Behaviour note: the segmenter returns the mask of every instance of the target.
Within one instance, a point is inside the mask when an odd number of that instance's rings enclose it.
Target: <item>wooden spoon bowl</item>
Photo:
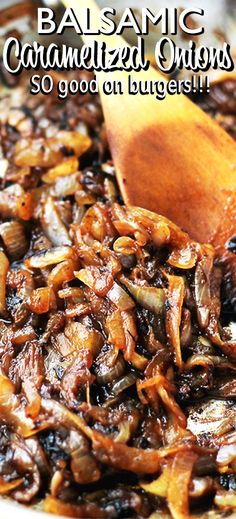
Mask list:
[[[184,95],[167,95],[164,100],[157,100],[155,95],[129,95],[127,87],[128,73],[124,71],[109,72],[109,80],[122,80],[124,87],[124,95],[105,95],[102,86],[108,75],[102,71],[96,74],[99,80],[101,96],[108,136],[120,189],[125,202],[145,207],[167,216],[189,232],[191,236],[200,241],[211,241],[223,218],[231,218],[228,203],[229,197],[234,200],[236,184],[236,146],[231,137],[210,117]],[[66,7],[72,7],[80,19],[81,9],[90,8],[93,15],[94,27],[99,25],[99,11],[93,0],[63,0]],[[163,81],[163,76],[150,66],[149,71],[132,72],[132,77],[137,81]],[[108,48],[121,47],[126,44],[121,36],[102,36],[95,39],[105,41]],[[83,36],[84,43],[92,43],[94,36]]]
[[[230,297],[236,301],[236,266],[235,255],[227,251],[225,246],[230,237],[236,234],[236,146],[234,141],[214,120],[183,94],[177,95],[167,95],[164,100],[157,100],[155,95],[130,95],[127,88],[128,72],[122,71],[109,72],[109,80],[122,81],[124,86],[124,95],[104,95],[103,84],[108,78],[108,74],[102,71],[96,74],[99,81],[101,99],[105,117],[107,133],[120,190],[126,204],[137,205],[157,212],[171,219],[189,233],[191,237],[201,242],[210,242],[215,245],[229,275]],[[66,7],[72,7],[80,20],[81,9],[90,8],[93,18],[94,29],[100,26],[99,9],[93,0],[62,0]],[[163,81],[163,76],[155,69],[151,67],[146,71],[132,72],[132,77],[137,81]],[[127,45],[121,36],[103,36],[96,36],[96,40],[105,41],[108,49]],[[93,43],[94,36],[83,36],[84,43]]]

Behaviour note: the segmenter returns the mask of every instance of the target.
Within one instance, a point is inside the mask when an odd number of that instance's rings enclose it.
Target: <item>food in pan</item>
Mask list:
[[[1,98],[0,225],[0,493],[29,506],[38,505],[47,512],[82,518],[186,518],[193,512],[212,510],[221,512],[236,509],[236,406],[236,345],[229,323],[234,301],[226,301],[224,294],[227,281],[211,245],[197,244],[182,230],[164,217],[140,208],[124,206],[117,188],[98,97],[78,96],[59,102],[53,94],[43,97],[28,95],[24,86],[17,85],[4,91]],[[200,101],[203,105],[235,136],[235,101],[232,94],[232,82],[226,81],[213,87],[211,96]],[[228,246],[235,252],[234,240]]]

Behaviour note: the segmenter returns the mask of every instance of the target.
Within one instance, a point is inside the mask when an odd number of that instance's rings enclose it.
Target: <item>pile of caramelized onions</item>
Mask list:
[[[144,209],[124,206],[117,189],[98,98],[76,97],[59,103],[53,95],[45,99],[28,97],[25,90],[18,86],[17,95],[7,92],[1,102],[0,217],[0,494],[33,506],[39,502],[44,511],[69,517],[86,518],[187,519],[197,511],[224,513],[236,509],[236,410],[234,402],[236,394],[236,344],[222,312],[224,277],[212,246],[198,244],[168,219]]]

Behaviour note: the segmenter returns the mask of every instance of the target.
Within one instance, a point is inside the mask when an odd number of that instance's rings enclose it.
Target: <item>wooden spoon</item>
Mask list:
[[[157,100],[155,95],[130,95],[127,91],[128,73],[119,71],[106,73],[102,71],[96,73],[100,87],[101,99],[105,117],[107,133],[121,193],[126,204],[137,205],[157,212],[168,217],[189,233],[191,237],[201,242],[212,242],[218,249],[221,256],[225,244],[230,237],[236,233],[236,145],[232,138],[210,117],[184,95],[169,95],[163,100]],[[65,6],[73,8],[80,21],[84,9],[89,8],[92,14],[93,28],[100,27],[99,9],[93,0],[63,0]],[[93,43],[94,39],[106,42],[107,48],[121,47],[127,44],[121,36],[82,36],[86,44]],[[124,95],[104,95],[102,85],[105,80],[122,80],[124,85]],[[150,66],[149,71],[132,72],[132,77],[138,81],[163,80],[163,76]],[[234,264],[234,282],[235,292],[234,296],[236,302],[236,271],[235,256],[224,249],[224,260]]]

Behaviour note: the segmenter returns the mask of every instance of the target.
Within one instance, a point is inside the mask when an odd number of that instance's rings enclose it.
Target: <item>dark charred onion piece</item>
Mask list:
[[[11,310],[14,320],[17,325],[21,325],[25,323],[26,319],[29,317],[28,300],[30,298],[34,288],[34,282],[32,274],[29,271],[21,269],[20,270],[12,271],[8,273],[7,282],[8,287],[16,292],[16,294],[19,300],[19,303],[13,306]]]
[[[136,383],[137,377],[134,373],[131,373],[117,380],[113,383],[112,390],[112,394],[116,396],[128,388],[132,386]]]
[[[33,437],[25,440],[25,444],[28,449],[29,449],[35,460],[41,476],[47,478],[50,474],[51,476],[51,471],[50,466],[46,458],[46,456],[42,447],[37,437]]]
[[[19,384],[19,382],[27,382],[31,381],[33,385],[36,389],[39,389],[43,380],[44,376],[44,366],[42,352],[42,348],[37,341],[30,341],[32,342],[27,342],[21,352],[19,353],[11,364],[9,372],[15,384]]]
[[[96,461],[90,452],[90,446],[88,440],[81,434],[77,431],[71,431],[70,435],[64,447],[66,452],[71,456],[71,468],[74,478],[76,482],[82,484],[86,484],[94,482],[100,480],[101,474],[98,465]]]
[[[99,384],[103,385],[111,382],[115,382],[124,372],[125,368],[125,365],[123,360],[121,356],[118,356],[116,360],[114,365],[109,366],[101,359],[95,372],[96,374],[96,379],[98,383]],[[114,383],[112,392],[115,394],[114,391],[114,386],[115,388],[116,383]]]
[[[91,367],[93,359],[92,355],[90,351],[86,349],[82,349],[77,356],[73,362],[66,370],[63,376],[62,381],[61,388],[61,392],[67,402],[71,403],[76,402],[78,390],[83,388],[85,391],[94,380],[94,377],[89,370]]]
[[[14,490],[13,497],[18,501],[24,503],[29,503],[34,497],[38,493],[40,485],[40,476],[38,468],[33,458],[32,454],[25,444],[16,440],[12,442],[12,446],[13,454],[12,462],[16,468],[19,473],[26,477],[28,481],[24,488]]]
[[[51,414],[52,422],[51,421],[49,416],[47,416],[44,426],[50,427],[53,422],[55,427],[58,419],[67,428],[73,428],[77,429],[83,433],[92,441],[94,456],[102,463],[107,464],[117,469],[125,470],[129,470],[133,472],[152,474],[158,470],[160,464],[161,456],[157,450],[149,450],[139,449],[114,442],[112,439],[90,428],[82,418],[72,413],[66,408],[52,400],[42,400],[42,409]]]
[[[190,345],[192,341],[192,335],[191,316],[191,312],[187,309],[183,309],[182,314],[181,333],[180,341],[181,343],[181,347],[185,347],[190,346]]]

